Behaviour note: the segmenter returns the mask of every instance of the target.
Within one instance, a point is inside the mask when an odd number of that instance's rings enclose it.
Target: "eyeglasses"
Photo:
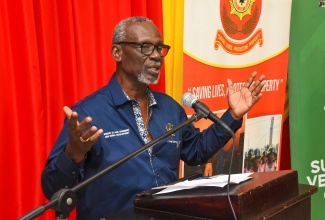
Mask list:
[[[119,42],[115,44],[131,44],[136,45],[141,47],[141,53],[147,56],[150,56],[154,51],[156,49],[158,53],[159,53],[161,57],[165,57],[167,55],[170,48],[170,47],[171,46],[162,44],[160,45],[156,45],[151,43],[147,43],[129,42]]]

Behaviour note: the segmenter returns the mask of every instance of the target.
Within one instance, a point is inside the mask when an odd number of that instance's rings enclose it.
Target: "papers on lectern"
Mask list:
[[[215,187],[221,187],[221,188],[227,185],[228,181],[228,175],[215,175],[217,176],[201,177],[200,177],[196,179],[188,181],[188,180],[171,185],[159,186],[152,189],[156,189],[164,189],[163,190],[156,193],[153,195],[160,194],[168,193],[172,192],[186,189],[190,189],[196,187],[210,186]],[[230,179],[230,183],[233,184],[238,184],[242,182],[252,178],[252,177],[249,176],[253,173],[243,173],[239,174],[231,174]]]

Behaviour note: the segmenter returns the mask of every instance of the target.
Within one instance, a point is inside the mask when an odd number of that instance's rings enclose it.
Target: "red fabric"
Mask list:
[[[63,124],[64,114],[62,109],[65,104],[69,106],[107,83],[115,68],[115,64],[111,56],[110,51],[112,32],[117,22],[124,18],[134,15],[141,15],[152,18],[162,32],[162,5],[161,0],[94,0],[90,1],[82,0],[75,1],[71,0],[44,1],[40,0],[2,0],[0,4],[0,69],[1,79],[0,96],[1,104],[0,113],[1,117],[0,146],[0,171],[2,177],[0,183],[0,211],[6,219],[16,219],[24,215],[47,202],[42,193],[40,182],[41,173],[48,155]],[[53,211],[46,211],[39,219],[56,219]],[[164,73],[159,83],[153,87],[163,92],[165,88]],[[74,219],[76,214],[72,213],[70,219]]]
[[[283,123],[282,136],[281,147],[282,145],[281,149],[280,162],[281,160],[280,169],[283,170],[290,170],[291,168],[291,160],[290,141],[290,136],[289,123],[290,121],[288,116],[284,122]]]

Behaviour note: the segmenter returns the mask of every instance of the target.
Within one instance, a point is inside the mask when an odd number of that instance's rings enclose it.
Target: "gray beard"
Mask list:
[[[157,84],[159,79],[159,76],[158,78],[153,80],[149,80],[149,79],[145,77],[145,69],[142,69],[138,76],[138,81],[145,84]]]

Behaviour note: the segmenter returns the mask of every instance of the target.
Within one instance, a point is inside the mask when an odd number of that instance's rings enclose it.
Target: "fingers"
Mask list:
[[[93,126],[86,131],[81,133],[80,136],[80,141],[84,143],[90,141],[88,142],[92,142],[92,143],[98,140],[99,138],[103,133],[103,129],[99,129],[95,126]]]
[[[99,129],[95,126],[92,126],[88,129],[87,129],[92,121],[92,117],[85,117],[80,123],[78,120],[78,113],[72,110],[68,107],[64,105],[63,110],[66,116],[69,121],[69,126],[68,131],[69,135],[69,139],[65,149],[65,152],[68,156],[74,163],[79,164],[84,158],[86,153],[90,150],[93,145],[100,137],[103,133],[103,129]]]
[[[92,119],[91,117],[87,117],[79,123],[78,120],[78,114],[75,112],[73,112],[70,121],[70,126],[71,132],[76,138],[77,140],[79,137],[80,142],[84,143],[89,142],[95,142],[103,132],[102,129],[100,129],[101,131],[98,132],[98,128],[96,126],[92,126],[88,129],[87,129],[92,121]]]
[[[251,86],[249,90],[250,90],[253,97],[255,96],[257,97],[261,97],[262,94],[260,93],[263,88],[265,84],[265,79],[264,81],[265,76],[263,75],[259,77]]]
[[[257,72],[253,72],[244,84],[243,88],[241,89],[246,88],[251,92],[252,98],[262,97],[260,95],[260,93],[264,86],[265,82],[264,78],[266,77],[263,75],[261,75],[255,82],[254,80],[257,74]],[[227,79],[227,85],[228,83],[227,91],[227,95],[229,96],[235,92],[235,91],[232,80],[231,79]]]
[[[227,81],[227,93],[228,97],[229,95],[234,93],[233,83],[231,79],[228,78]]]
[[[253,72],[250,76],[245,83],[245,85],[243,85],[247,88],[251,88],[250,87],[252,84],[256,75],[257,75],[257,72]]]
[[[78,113],[73,111],[68,107],[64,105],[63,109],[69,121],[69,127],[71,134],[72,134],[79,138],[74,138],[80,140],[80,142],[85,143],[91,141],[89,142],[94,142],[102,135],[103,131],[102,129],[99,129],[95,126],[90,127],[89,129],[85,131],[85,129],[89,126],[92,121],[92,117],[87,117],[83,119],[80,123],[78,120]]]
[[[80,131],[81,134],[88,126],[89,126],[92,121],[92,118],[88,116],[89,117],[87,117],[82,121],[80,122],[76,129],[76,130]]]
[[[67,106],[64,106],[63,109],[63,110],[66,115],[69,120],[72,114],[72,110]]]
[[[228,77],[227,82],[228,87],[233,87],[233,83],[231,79],[229,79]]]
[[[78,115],[77,113],[72,111],[68,106],[64,106],[63,109],[64,113],[65,113],[67,118],[69,121],[69,127],[71,130],[75,130],[78,126],[79,122],[78,121]]]
[[[248,89],[251,93],[252,98],[260,98],[262,94],[260,94],[260,93],[264,86],[265,82],[264,78],[266,77],[263,75],[261,75],[255,82],[254,80],[257,74],[257,72],[253,72],[250,76],[245,83],[244,87]]]

